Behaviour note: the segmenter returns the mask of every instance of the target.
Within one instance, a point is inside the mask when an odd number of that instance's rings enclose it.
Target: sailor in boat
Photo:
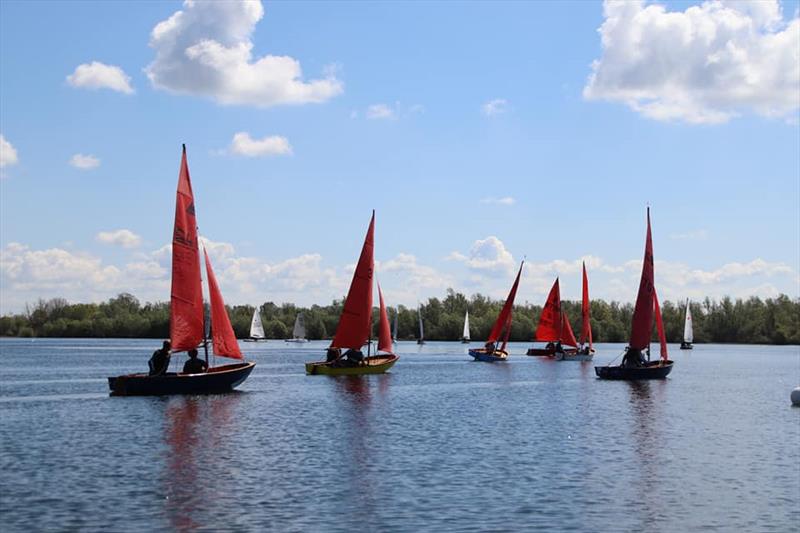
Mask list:
[[[496,343],[491,341],[486,343],[484,348],[485,348],[487,354],[494,354],[496,349]]]
[[[551,351],[555,351],[555,346],[553,342],[548,342],[545,348],[546,350]]]
[[[171,346],[170,341],[165,340],[161,349],[155,351],[148,362],[149,366],[149,376],[159,376],[165,374],[168,370],[170,359],[170,350]]]
[[[326,362],[330,363],[334,363],[342,358],[341,348],[332,347],[328,347],[326,355]]]
[[[346,359],[347,366],[359,366],[363,363],[364,359],[363,353],[359,350],[353,349],[352,348],[346,351],[344,355]]]
[[[563,347],[560,341],[557,341],[555,344],[554,348],[555,352],[563,352]]]
[[[628,368],[643,367],[646,361],[643,354],[641,350],[630,347],[627,347],[622,361],[622,366]]]
[[[198,352],[195,348],[188,351],[189,359],[185,363],[183,369],[183,374],[196,374],[205,373],[207,370],[207,365],[205,361],[198,358]]]

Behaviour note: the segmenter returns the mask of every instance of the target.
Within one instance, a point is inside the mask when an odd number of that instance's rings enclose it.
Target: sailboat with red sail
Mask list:
[[[645,249],[640,284],[633,315],[631,335],[623,356],[622,362],[618,367],[610,365],[595,367],[596,375],[602,379],[626,380],[663,379],[672,371],[673,363],[668,357],[667,348],[662,319],[654,282],[654,261],[649,207],[647,213],[647,229]],[[656,323],[660,344],[660,359],[656,361],[649,361],[650,340],[654,321]]]
[[[535,341],[548,343],[545,348],[531,348],[527,351],[527,355],[553,357],[560,360],[569,356],[575,356],[577,351],[577,342],[568,317],[561,303],[559,278],[556,278],[541,313],[539,322],[534,337]],[[573,357],[569,359],[581,360]]]
[[[468,350],[469,355],[473,357],[476,361],[489,362],[493,362],[506,361],[508,356],[506,349],[511,330],[513,313],[513,306],[519,283],[524,261],[520,265],[519,270],[505,303],[498,316],[491,331],[484,348],[472,349]],[[498,342],[502,343],[498,348]]]
[[[381,290],[378,286],[380,308],[379,317],[379,336],[376,354],[370,355],[371,343],[374,269],[374,237],[375,215],[374,210],[371,220],[335,334],[324,361],[306,363],[305,367],[308,374],[336,375],[355,375],[385,373],[399,358],[392,350],[392,340],[388,317]],[[366,358],[361,351],[364,345],[368,346]]]
[[[170,308],[170,333],[171,349],[173,353],[195,349],[201,344],[206,347],[206,361],[208,357],[205,335],[204,312],[195,204],[184,144],[178,183],[172,247],[172,274]],[[107,378],[112,395],[151,395],[215,393],[229,391],[244,381],[256,364],[252,362],[245,362],[237,343],[207,253],[205,257],[211,304],[212,343],[214,353],[221,356],[241,360],[237,363],[211,367],[207,372],[194,374],[169,373],[159,375],[133,374]]]
[[[582,266],[582,303],[581,307],[582,321],[580,344],[578,350],[578,354],[591,356],[595,351],[593,347],[590,314],[590,302],[588,288],[588,279],[586,271],[585,261]]]

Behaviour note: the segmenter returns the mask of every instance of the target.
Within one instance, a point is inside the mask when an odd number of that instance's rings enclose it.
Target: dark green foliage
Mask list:
[[[124,293],[101,304],[70,304],[62,298],[38,301],[21,314],[0,317],[0,336],[169,338],[169,303],[142,303],[132,295]],[[746,300],[725,298],[718,302],[710,300],[691,304],[695,342],[800,344],[800,299],[793,300],[785,295],[765,300],[755,297]],[[457,340],[461,338],[465,308],[469,307],[472,339],[477,342],[487,338],[503,302],[491,300],[481,295],[467,296],[448,289],[445,299],[431,298],[421,306],[426,340]],[[337,300],[328,305],[299,308],[293,304],[266,302],[259,307],[267,338],[285,339],[291,336],[296,315],[303,311],[308,339],[330,339],[336,330],[343,303]],[[629,336],[633,305],[593,300],[591,304],[593,338],[595,342],[626,342]],[[528,304],[515,306],[510,341],[530,341],[533,337],[542,307]],[[681,342],[684,322],[684,303],[662,302],[662,312],[667,339],[672,343]],[[399,310],[398,337],[402,340],[415,340],[419,334],[417,309],[402,306],[388,308],[390,324]],[[227,308],[237,338],[247,338],[254,307],[242,305]],[[562,302],[578,339],[581,325],[580,302]],[[378,308],[373,311],[373,339],[378,333]]]

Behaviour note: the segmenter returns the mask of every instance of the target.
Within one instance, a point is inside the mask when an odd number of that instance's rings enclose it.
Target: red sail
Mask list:
[[[211,323],[213,351],[215,355],[238,359],[244,359],[239,347],[238,343],[230,322],[224,302],[211,265],[207,251],[204,249],[205,262],[207,275],[211,306]]]
[[[632,348],[643,350],[649,345],[652,330],[653,320],[654,263],[649,211],[648,207],[647,214],[647,231],[645,251],[643,262],[640,284],[632,320],[632,330],[629,344]]]
[[[577,342],[575,337],[569,320],[565,311],[562,308],[562,329],[561,340],[562,344],[573,347],[577,347]]]
[[[381,289],[378,283],[379,301],[380,306],[379,313],[379,323],[378,346],[378,351],[382,351],[392,353],[392,338],[388,316]]]
[[[487,342],[495,342],[499,339],[504,327],[510,332],[514,301],[520,280],[521,272],[524,264],[524,260],[520,267],[516,278],[505,303],[494,325]],[[503,342],[503,347],[504,349],[508,337],[507,335]]]
[[[374,227],[375,215],[373,210],[372,217],[344,306],[331,347],[360,349],[367,341],[370,335],[371,325],[373,273],[374,269]]]
[[[660,353],[661,357],[664,361],[668,361],[667,344],[660,308],[656,291],[654,288],[653,295],[653,303],[658,335],[660,343]]]
[[[582,321],[581,338],[580,343],[581,345],[585,344],[588,339],[589,348],[592,349],[592,335],[590,317],[590,302],[588,288],[588,279],[584,261],[583,266],[582,303]]]
[[[540,319],[535,335],[535,340],[550,342],[561,340],[561,314],[560,291],[559,281],[557,277],[552,287],[542,311]]]
[[[195,348],[203,341],[204,331],[204,316],[199,255],[194,201],[186,155],[186,150],[184,145],[178,183],[172,249],[172,277],[170,311],[170,337],[173,351],[182,351]]]

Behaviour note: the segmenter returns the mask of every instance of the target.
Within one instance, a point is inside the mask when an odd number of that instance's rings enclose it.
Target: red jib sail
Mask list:
[[[194,201],[185,148],[184,145],[178,182],[172,248],[172,269],[170,315],[170,335],[172,351],[182,351],[196,348],[203,340],[204,330],[203,326],[204,316],[199,254],[197,236],[197,227]]]
[[[374,229],[375,215],[373,211],[371,220],[349,290],[331,347],[360,349],[367,341],[370,335],[372,306],[372,292],[374,265]]]
[[[668,361],[667,344],[660,308],[656,291],[654,288],[653,295],[653,303],[656,323],[660,344],[660,353],[661,357],[664,361]]]
[[[504,327],[507,329],[507,334],[503,341],[503,345],[501,349],[505,348],[510,330],[513,311],[513,306],[520,279],[521,273],[524,263],[523,261],[504,305],[494,325],[487,342],[495,342],[499,339]]]
[[[211,326],[213,351],[215,355],[238,359],[244,359],[239,347],[237,340],[230,322],[220,290],[209,259],[208,254],[204,247],[204,252],[211,306]]]
[[[392,351],[392,338],[388,316],[381,289],[378,283],[379,302],[380,306],[379,313],[379,325],[378,346],[378,350],[391,353]]]
[[[537,329],[535,333],[535,339],[539,341],[552,342],[561,340],[561,308],[559,279],[557,278],[552,287],[542,311]]]
[[[589,348],[592,349],[592,334],[590,318],[590,302],[588,288],[588,279],[584,261],[583,265],[582,294],[582,322],[581,337],[580,344],[585,344],[588,339]]]
[[[577,342],[575,337],[569,320],[565,311],[562,308],[562,325],[561,340],[562,344],[573,347],[577,347]]]
[[[647,208],[647,229],[646,242],[640,284],[632,320],[632,329],[629,344],[632,348],[643,350],[649,345],[653,322],[654,308],[653,303],[654,281],[654,264],[649,209]]]

